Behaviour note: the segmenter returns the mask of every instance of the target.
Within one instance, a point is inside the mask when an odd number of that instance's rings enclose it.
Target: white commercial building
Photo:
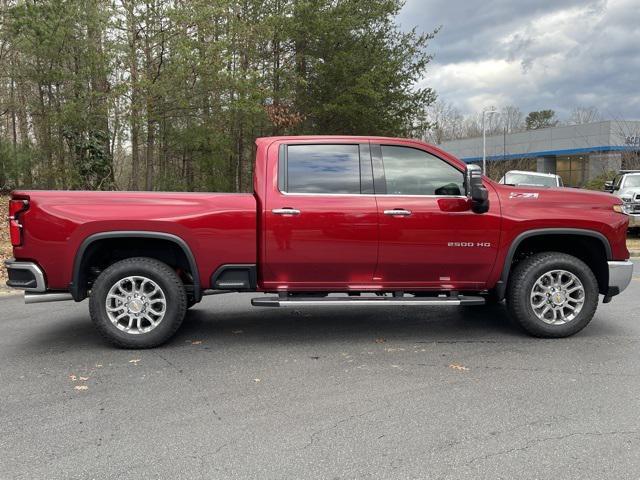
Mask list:
[[[532,169],[546,173],[556,173],[562,177],[565,185],[580,187],[590,180],[606,173],[624,168],[637,168],[640,145],[640,121],[622,121],[604,121],[581,125],[561,126],[499,135],[487,136],[486,142],[487,162],[510,161],[529,159]],[[468,163],[482,162],[482,137],[477,137],[444,142],[439,146]]]

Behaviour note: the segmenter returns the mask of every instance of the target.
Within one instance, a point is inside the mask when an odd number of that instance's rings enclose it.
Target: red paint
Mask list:
[[[71,280],[75,254],[84,239],[95,233],[123,230],[157,231],[173,234],[183,239],[191,249],[197,261],[200,277],[204,288],[208,289],[211,273],[223,263],[256,263],[256,204],[252,194],[212,194],[190,193],[53,191],[18,191],[13,195],[30,199],[30,209],[21,216],[25,227],[23,246],[14,248],[14,256],[18,259],[35,261],[44,269],[49,289],[67,289]]]
[[[229,263],[254,263],[258,264],[259,288],[267,291],[276,289],[330,291],[416,289],[441,290],[480,290],[493,287],[498,280],[510,245],[518,234],[531,229],[562,227],[593,230],[605,234],[611,245],[613,259],[623,260],[629,257],[625,242],[627,218],[611,209],[619,200],[612,195],[566,189],[509,187],[484,179],[490,194],[491,209],[485,214],[472,213],[467,198],[370,195],[286,195],[279,191],[277,183],[278,146],[289,141],[300,143],[364,143],[411,146],[436,155],[462,171],[466,167],[463,162],[437,148],[416,140],[370,137],[274,137],[258,139],[253,194],[117,192],[43,191],[15,191],[12,198],[29,200],[29,208],[19,216],[24,227],[21,246],[14,247],[14,256],[20,260],[37,262],[45,272],[48,288],[64,290],[69,287],[75,255],[82,241],[94,233],[122,230],[158,231],[180,236],[195,255],[203,288],[209,288],[211,274],[221,265]],[[285,207],[298,208],[302,213],[296,216],[276,216],[270,210]],[[402,207],[413,212],[410,217],[389,217],[383,211]],[[538,193],[538,198],[512,198],[512,192]]]

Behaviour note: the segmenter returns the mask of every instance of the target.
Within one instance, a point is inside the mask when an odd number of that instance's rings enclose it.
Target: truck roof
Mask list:
[[[420,139],[412,139],[396,137],[374,136],[337,135],[290,135],[288,136],[282,136],[260,137],[256,138],[256,143],[260,143],[287,140],[300,140],[304,141],[315,140],[320,140],[324,141],[331,140],[343,140],[366,141],[412,141],[424,144],[428,144]]]

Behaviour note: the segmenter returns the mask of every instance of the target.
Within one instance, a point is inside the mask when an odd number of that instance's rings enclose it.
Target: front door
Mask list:
[[[378,243],[378,219],[372,180],[371,160],[368,143],[303,143],[275,144],[269,148],[270,170],[277,181],[268,186],[264,217],[264,258],[261,271],[263,288],[285,290],[324,289],[328,290],[355,289],[371,285],[376,264]]]
[[[422,149],[399,145],[372,145],[376,180],[376,192],[380,230],[380,251],[376,277],[385,288],[408,289],[412,287],[421,287],[452,290],[481,289],[485,286],[497,255],[500,222],[499,205],[493,190],[489,187],[491,204],[490,211],[484,214],[476,214],[471,211],[464,190],[464,175],[461,169]]]

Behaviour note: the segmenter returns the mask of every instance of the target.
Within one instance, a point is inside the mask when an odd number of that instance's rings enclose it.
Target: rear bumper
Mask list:
[[[607,297],[617,295],[627,288],[627,287],[631,281],[633,273],[633,263],[630,261],[608,261],[609,281]]]
[[[17,261],[14,259],[9,259],[4,262],[8,273],[8,278],[7,285],[12,288],[21,289],[27,292],[46,292],[46,285],[43,273],[39,266],[34,263]]]

